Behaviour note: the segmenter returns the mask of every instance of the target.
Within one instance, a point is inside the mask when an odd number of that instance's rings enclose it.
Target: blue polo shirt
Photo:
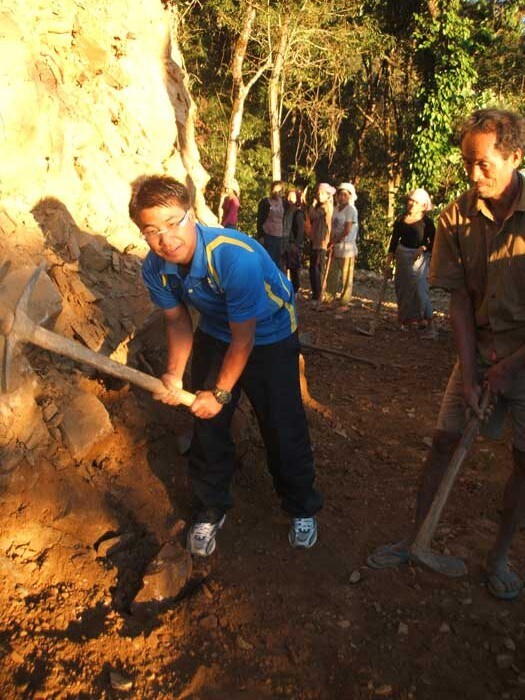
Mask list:
[[[228,344],[231,340],[230,322],[241,322],[256,318],[255,345],[264,345],[280,341],[290,336],[297,328],[293,289],[287,277],[278,269],[266,251],[257,241],[242,233],[232,229],[206,227],[196,224],[196,247],[189,271],[186,277],[180,274],[177,264],[168,262],[150,250],[142,266],[142,276],[153,302],[163,309],[173,308],[183,303],[193,306],[200,312],[199,326],[202,331]]]

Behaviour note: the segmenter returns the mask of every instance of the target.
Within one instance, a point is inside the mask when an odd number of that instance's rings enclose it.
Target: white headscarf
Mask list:
[[[416,188],[408,194],[408,198],[412,198],[417,202],[425,206],[426,207],[426,211],[430,211],[433,207],[432,202],[430,196],[426,190],[422,188]]]

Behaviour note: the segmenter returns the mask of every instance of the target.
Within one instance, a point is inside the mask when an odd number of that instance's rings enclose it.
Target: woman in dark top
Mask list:
[[[289,271],[291,281],[296,295],[299,290],[300,283],[299,276],[301,267],[302,249],[304,239],[305,215],[300,205],[301,201],[301,193],[297,190],[293,189],[288,192],[283,220],[283,256],[285,269]]]
[[[398,308],[398,317],[403,330],[412,325],[428,328],[425,337],[436,339],[437,332],[433,324],[433,311],[428,290],[428,270],[435,233],[434,223],[426,214],[432,207],[430,196],[424,189],[419,188],[408,194],[406,212],[395,221],[387,259],[387,265],[391,264],[394,258],[396,263],[395,285]]]

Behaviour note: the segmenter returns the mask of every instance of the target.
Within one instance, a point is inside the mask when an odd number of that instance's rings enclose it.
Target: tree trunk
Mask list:
[[[245,100],[249,92],[253,86],[269,66],[269,56],[259,67],[248,82],[244,84],[243,66],[256,15],[256,7],[250,3],[248,3],[242,29],[235,43],[231,66],[233,85],[233,98],[229,129],[221,196],[219,207],[220,212],[226,189],[231,186],[235,178]]]
[[[273,62],[272,71],[269,83],[269,103],[270,125],[271,158],[272,166],[272,180],[281,180],[281,145],[280,132],[282,113],[281,102],[281,98],[284,79],[284,62],[289,40],[290,19],[286,18],[283,23],[280,34],[277,50]]]
[[[179,16],[176,9],[172,8],[170,14],[170,40],[166,48],[164,60],[166,75],[166,83],[168,95],[174,111],[177,130],[178,143],[174,144],[173,152],[169,160],[181,160],[188,175],[188,185],[193,198],[196,214],[199,220],[207,224],[215,224],[216,220],[213,214],[205,203],[204,192],[209,176],[200,162],[200,156],[195,136],[196,107],[189,90],[189,82],[178,40],[178,32]],[[169,161],[164,163],[169,171]]]

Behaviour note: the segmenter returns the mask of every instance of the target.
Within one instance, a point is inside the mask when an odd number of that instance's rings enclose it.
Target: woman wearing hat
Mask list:
[[[330,289],[334,294],[340,290],[340,303],[346,310],[349,306],[352,296],[354,269],[354,264],[357,254],[358,214],[355,204],[357,197],[353,184],[345,182],[337,186],[336,203],[332,217],[331,244],[333,248],[333,255],[337,263],[337,273],[330,281]]]
[[[403,329],[413,325],[428,328],[427,337],[436,338],[436,331],[433,325],[433,311],[428,291],[428,270],[435,233],[434,222],[426,215],[432,208],[430,196],[423,188],[417,188],[408,194],[406,212],[395,221],[386,264],[390,265],[395,256],[396,266],[395,285],[398,308],[398,317]]]
[[[317,190],[317,202],[315,207],[311,208],[309,214],[311,226],[310,230],[311,246],[309,275],[312,293],[312,300],[318,301],[320,297],[327,250],[331,234],[331,225],[333,209],[333,196],[336,192],[335,188],[327,183],[320,183]]]

